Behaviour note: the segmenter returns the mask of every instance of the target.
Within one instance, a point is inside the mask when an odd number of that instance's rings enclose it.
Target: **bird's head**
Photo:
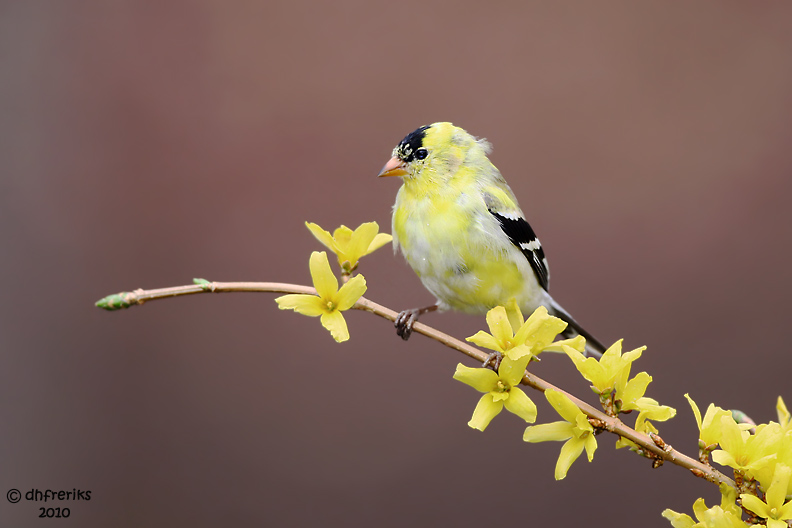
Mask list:
[[[467,158],[473,153],[485,156],[489,149],[489,145],[486,141],[477,139],[464,130],[448,122],[440,122],[420,127],[409,134],[394,148],[391,159],[387,162],[379,174],[380,177],[399,176],[407,180],[444,180],[451,177]]]

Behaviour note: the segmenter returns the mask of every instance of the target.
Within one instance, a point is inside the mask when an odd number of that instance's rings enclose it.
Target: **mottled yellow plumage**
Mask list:
[[[523,312],[530,313],[541,305],[566,321],[572,328],[600,347],[599,343],[581,328],[548,294],[549,270],[541,244],[524,218],[514,195],[496,167],[488,159],[490,144],[449,123],[441,122],[419,128],[410,134],[394,149],[392,158],[385,166],[379,176],[400,176],[404,182],[398,192],[393,214],[393,243],[403,254],[424,285],[437,299],[437,309],[452,309],[469,313],[483,313],[496,306],[506,306],[514,299]],[[433,307],[403,312],[397,322],[400,335],[406,339],[417,316]]]
[[[393,216],[394,245],[400,249],[427,289],[437,297],[441,307],[472,313],[483,313],[514,298],[523,311],[532,311],[544,302],[544,293],[525,257],[503,232],[497,220],[488,209],[494,207],[504,215],[523,217],[512,191],[486,156],[490,146],[449,123],[436,123],[427,129],[422,144],[429,152],[424,160],[414,160],[411,174],[403,176],[404,184],[398,193]]]

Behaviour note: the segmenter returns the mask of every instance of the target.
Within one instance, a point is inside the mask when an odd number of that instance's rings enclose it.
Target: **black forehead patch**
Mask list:
[[[415,151],[422,147],[424,138],[426,134],[425,131],[432,126],[430,124],[419,128],[407,135],[399,144],[397,148],[397,156],[405,162],[411,162],[414,158]]]

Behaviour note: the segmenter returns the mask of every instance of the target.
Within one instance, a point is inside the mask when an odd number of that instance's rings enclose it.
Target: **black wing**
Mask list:
[[[540,242],[528,222],[523,218],[510,218],[488,207],[489,212],[498,220],[503,231],[509,238],[513,244],[519,248],[528,260],[531,265],[539,283],[546,292],[549,286],[549,275],[548,264]]]

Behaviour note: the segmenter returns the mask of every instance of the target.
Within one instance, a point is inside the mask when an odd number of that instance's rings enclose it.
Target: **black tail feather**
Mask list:
[[[556,302],[552,300],[552,304],[549,311],[551,314],[565,321],[568,325],[561,335],[566,338],[571,338],[581,334],[586,340],[586,355],[600,358],[607,348],[597,339],[576,322],[572,316],[567,312]]]

